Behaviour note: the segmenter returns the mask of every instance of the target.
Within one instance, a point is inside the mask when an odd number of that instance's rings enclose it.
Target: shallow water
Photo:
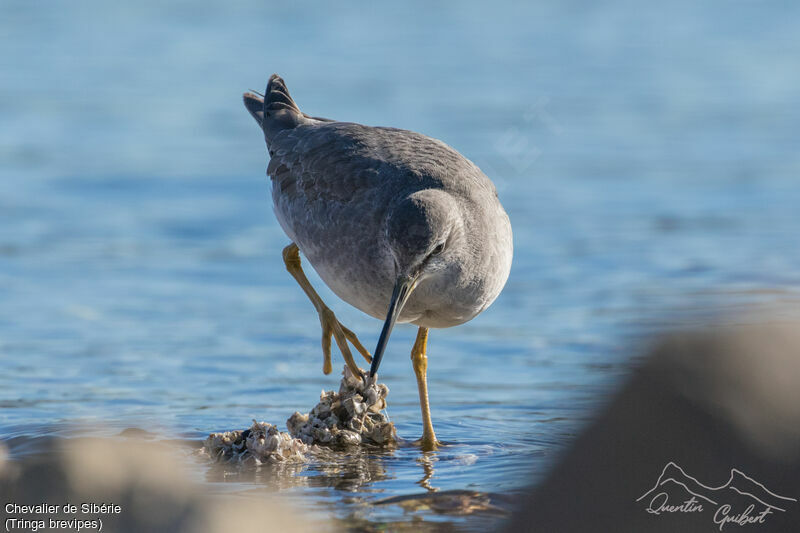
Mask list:
[[[271,72],[282,74],[301,107],[311,114],[412,129],[443,139],[476,162],[495,182],[515,228],[515,260],[507,288],[491,308],[468,325],[430,333],[429,378],[436,434],[451,445],[426,457],[413,448],[342,458],[341,464],[225,473],[198,463],[198,474],[213,490],[252,498],[271,486],[362,528],[416,519],[478,529],[502,519],[496,510],[476,511],[481,521],[378,500],[435,490],[480,491],[502,508],[518,489],[537,478],[629,366],[631,353],[650,333],[777,304],[789,315],[800,309],[800,250],[797,246],[800,156],[795,146],[800,117],[797,37],[798,7],[682,2],[667,12],[618,1],[599,7],[574,3],[486,10],[481,3],[453,9],[426,3],[355,9],[323,4],[309,11],[245,0],[220,6],[209,2],[140,2],[123,6],[62,0],[43,12],[32,3],[6,2],[0,10],[0,68],[0,122],[0,435],[18,455],[41,437],[68,438],[76,421],[111,435],[131,427],[196,443],[211,431],[245,428],[253,417],[281,425],[292,412],[313,407],[320,389],[337,387],[338,375],[322,376],[318,320],[307,300],[284,269],[279,254],[286,241],[271,212],[263,140],[240,100],[241,91],[262,88]],[[422,434],[415,382],[408,357],[415,330],[398,326],[382,365],[381,379],[391,387],[389,414],[407,440]],[[308,269],[312,282],[341,319],[372,348],[381,324],[338,301]]]

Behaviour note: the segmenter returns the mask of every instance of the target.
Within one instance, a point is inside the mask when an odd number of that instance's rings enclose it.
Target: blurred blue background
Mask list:
[[[197,439],[211,431],[247,427],[252,417],[283,425],[290,412],[311,407],[320,388],[335,388],[338,376],[322,376],[318,317],[284,268],[279,253],[287,242],[271,212],[263,138],[240,101],[243,90],[262,90],[270,73],[280,73],[303,111],[336,119],[413,129],[443,140],[477,163],[495,182],[515,230],[515,261],[507,287],[494,306],[467,326],[431,333],[429,376],[437,435],[455,445],[425,460],[434,467],[433,487],[510,494],[540,473],[602,396],[629,369],[631,349],[655,331],[697,324],[712,317],[776,305],[795,315],[800,301],[800,251],[798,247],[800,84],[799,4],[788,2],[674,2],[659,8],[636,2],[460,3],[412,2],[376,5],[240,1],[40,2],[4,0],[0,16],[0,435],[17,443],[66,431],[73,420],[103,425],[110,434],[130,426]],[[341,491],[330,471],[309,465],[293,490],[346,517],[356,513],[351,502],[422,491],[417,483],[425,474],[416,449],[403,449],[354,468],[358,480]],[[422,433],[409,355],[414,329],[402,326],[392,339],[380,376],[392,388],[389,413],[406,439]],[[340,302],[311,274],[323,297],[371,349],[381,324]],[[394,519],[384,508],[366,512],[369,520]]]

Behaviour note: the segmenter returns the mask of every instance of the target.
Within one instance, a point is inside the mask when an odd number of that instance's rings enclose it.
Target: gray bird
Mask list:
[[[332,335],[352,373],[363,378],[348,347],[348,340],[371,365],[368,379],[374,379],[395,322],[409,322],[419,327],[411,357],[418,384],[423,423],[422,449],[431,450],[438,446],[430,416],[427,387],[427,329],[451,327],[467,322],[487,308],[499,295],[509,275],[513,250],[511,225],[493,184],[475,164],[441,141],[411,131],[385,127],[374,127],[310,116],[300,111],[279,75],[271,75],[264,97],[249,92],[244,94],[244,104],[263,131],[270,158],[267,173],[271,179],[274,210],[280,225],[292,242],[283,251],[284,264],[315,306],[322,326],[323,373],[331,372],[330,348]],[[385,320],[373,357],[353,332],[341,325],[308,281],[300,265],[300,250],[330,289],[342,299],[371,316]]]

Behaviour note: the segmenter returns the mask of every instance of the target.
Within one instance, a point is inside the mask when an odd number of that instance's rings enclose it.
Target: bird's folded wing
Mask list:
[[[375,180],[388,180],[399,171],[396,166],[377,156],[366,137],[371,133],[363,126],[347,123],[326,123],[318,126],[302,127],[287,131],[275,138],[270,146],[270,162],[266,171],[275,183],[274,191],[278,194],[290,198],[303,196],[309,201],[319,199],[328,202],[348,202],[361,192],[374,189]]]

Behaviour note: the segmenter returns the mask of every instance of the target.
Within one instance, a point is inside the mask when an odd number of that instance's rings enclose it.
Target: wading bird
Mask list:
[[[244,104],[263,131],[270,159],[266,173],[271,177],[274,211],[282,228],[292,242],[283,251],[284,264],[316,308],[322,328],[323,372],[331,373],[331,336],[335,340],[349,368],[363,379],[374,379],[395,322],[409,322],[419,327],[411,355],[418,386],[424,431],[419,443],[424,451],[437,448],[428,402],[426,345],[429,328],[451,327],[467,322],[488,307],[500,293],[510,272],[513,245],[510,222],[498,198],[495,187],[476,165],[441,141],[411,131],[385,127],[372,127],[310,116],[300,111],[279,75],[271,75],[264,96],[245,92]],[[372,357],[352,331],[341,325],[310,284],[301,267],[300,251],[336,295],[365,313],[385,321]],[[351,355],[349,341],[371,365],[368,378],[362,375]]]

